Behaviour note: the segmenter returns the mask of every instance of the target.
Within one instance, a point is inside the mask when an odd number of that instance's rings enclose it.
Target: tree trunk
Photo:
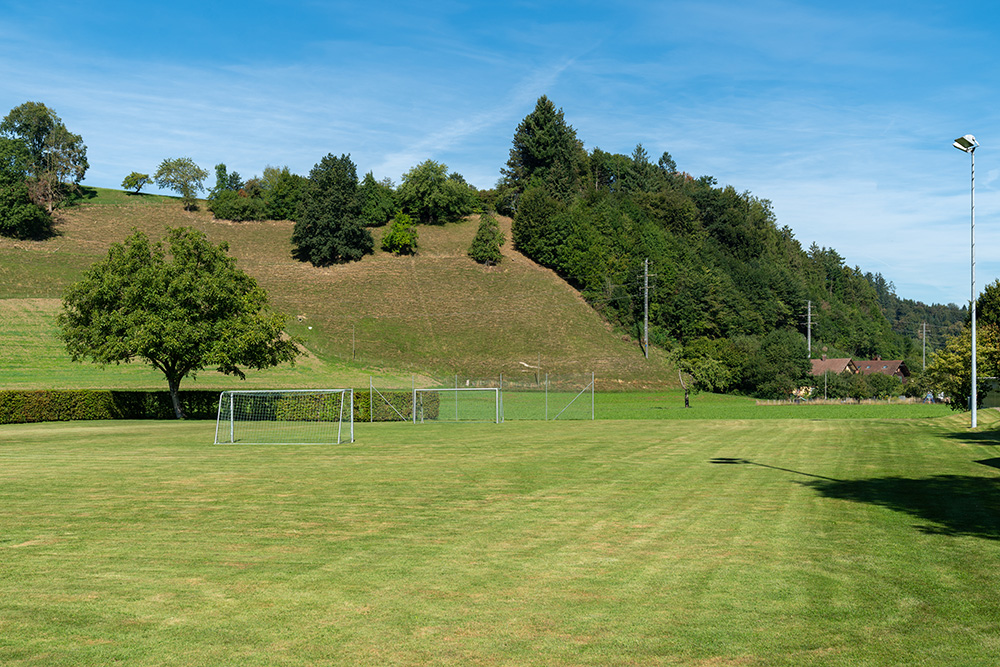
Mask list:
[[[179,395],[180,378],[168,377],[168,385],[172,403],[174,409],[175,415],[177,419],[185,419]]]

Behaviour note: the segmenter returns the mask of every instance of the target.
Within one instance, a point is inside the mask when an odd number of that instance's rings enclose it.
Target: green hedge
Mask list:
[[[49,390],[27,391],[8,390],[0,392],[0,424],[57,421],[109,419],[170,419],[175,416],[169,392],[165,391],[68,390]],[[212,419],[216,418],[219,395],[219,391],[181,391],[181,402],[186,415],[192,419]]]
[[[171,419],[175,416],[168,391],[63,390],[43,390],[31,391],[7,390],[0,392],[0,424],[25,423],[56,421],[116,419]],[[398,421],[400,417],[397,411],[407,420],[412,420],[412,394],[408,391],[381,392],[383,396],[395,407],[395,411],[376,393],[373,419],[367,389],[358,389],[354,396],[354,421]],[[211,390],[181,391],[181,401],[185,414],[191,419],[216,419],[220,392]],[[438,397],[432,394],[424,397],[423,409],[425,417],[435,419],[438,409]]]
[[[411,421],[413,417],[412,407],[413,397],[411,391],[383,391],[379,393],[374,393],[374,415],[372,415],[370,401],[371,395],[369,389],[356,389],[354,395],[354,409],[355,421],[400,421],[400,415],[407,421]],[[437,418],[439,407],[439,397],[435,394],[428,394],[423,397],[423,405],[425,418],[433,419]]]

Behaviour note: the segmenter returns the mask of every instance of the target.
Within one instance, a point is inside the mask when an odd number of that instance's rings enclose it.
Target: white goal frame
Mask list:
[[[354,389],[303,390],[234,390],[220,392],[215,439],[215,444],[275,444],[282,445],[337,444],[354,441]]]
[[[425,419],[423,407],[423,397],[430,394],[444,395],[449,394],[454,394],[454,406],[439,406],[438,417],[433,421],[459,423],[501,423],[502,417],[500,389],[495,387],[441,387],[435,388],[413,389],[413,423],[423,423]],[[493,407],[490,415],[485,411],[472,417],[462,413],[460,404],[461,398],[468,392],[475,392],[492,394]]]

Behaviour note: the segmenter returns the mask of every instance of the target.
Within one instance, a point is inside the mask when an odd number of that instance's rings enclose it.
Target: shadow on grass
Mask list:
[[[982,477],[959,475],[937,475],[922,479],[888,477],[854,480],[840,480],[810,473],[756,462],[740,458],[715,458],[710,461],[714,464],[749,465],[810,477],[815,480],[797,482],[827,497],[880,506],[911,515],[924,522],[914,527],[928,535],[969,536],[990,539],[1000,539],[1000,477]],[[1000,457],[976,461],[982,465],[1000,470]]]
[[[978,431],[954,432],[945,435],[946,438],[957,440],[970,444],[987,445],[1000,445],[1000,430],[976,430]]]
[[[751,465],[795,474],[835,482],[839,482],[840,480],[810,473],[756,462],[750,460],[739,458],[721,458],[713,458],[710,462],[714,464],[732,464]]]
[[[991,539],[1000,539],[1000,478],[980,477],[957,475],[936,475],[925,479],[890,477],[843,481],[811,481],[802,483],[827,497],[877,505],[908,514],[925,522],[914,527],[927,534],[957,536],[970,536]],[[996,458],[982,464],[998,467]]]

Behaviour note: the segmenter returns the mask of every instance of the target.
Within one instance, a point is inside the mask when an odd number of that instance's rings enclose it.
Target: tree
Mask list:
[[[254,279],[236,267],[236,260],[227,254],[228,245],[213,245],[202,232],[183,227],[167,230],[168,251],[137,230],[123,243],[113,243],[106,258],[89,267],[82,280],[68,287],[59,320],[67,349],[74,361],[87,360],[103,365],[129,363],[138,357],[165,374],[177,418],[184,418],[179,396],[180,381],[208,367],[245,379],[243,368],[261,369],[293,361],[299,352],[294,342],[282,333],[286,317],[269,309],[267,294]]]
[[[484,213],[480,218],[478,229],[469,249],[468,254],[473,260],[481,264],[492,265],[499,264],[502,260],[501,246],[505,243],[506,239],[496,220],[492,215]]]
[[[27,148],[20,142],[0,137],[0,235],[14,238],[38,240],[52,236],[52,219],[46,212],[32,201],[28,188],[26,167],[27,157]]]
[[[362,211],[361,216],[365,226],[376,227],[385,226],[393,217],[394,213],[398,210],[395,193],[390,180],[377,181],[372,172],[368,172],[362,180],[358,190],[362,203]]]
[[[243,180],[238,172],[228,172],[225,164],[221,163],[215,166],[216,184],[209,192],[207,199],[209,209],[216,218],[234,221],[261,220],[268,218],[259,179]]]
[[[261,180],[266,213],[269,220],[296,220],[301,203],[302,195],[307,179],[297,174],[293,174],[287,166],[279,168],[271,166],[265,166]]]
[[[759,350],[749,356],[746,372],[744,390],[761,398],[788,398],[796,389],[813,383],[809,375],[811,366],[804,337],[795,331],[785,329],[772,331],[761,340]]]
[[[208,175],[207,171],[199,167],[191,158],[184,157],[182,158],[169,158],[162,161],[154,175],[154,179],[159,187],[176,191],[180,196],[185,210],[194,210],[196,206],[196,197],[197,193],[204,190],[203,182]]]
[[[349,155],[342,154],[339,158],[329,153],[311,170],[308,184],[303,194],[302,206],[293,231],[294,256],[303,261],[309,261],[316,266],[325,266],[335,263],[360,260],[362,256],[373,252],[374,242],[370,232],[362,225],[356,168]]]
[[[227,191],[237,192],[243,188],[244,182],[238,172],[234,172],[228,173],[226,165],[223,162],[215,166],[216,183],[214,187],[209,191],[208,198],[211,199],[216,197],[220,194]]]
[[[464,178],[458,173],[447,174],[448,165],[431,160],[426,160],[403,175],[397,194],[400,206],[422,224],[442,224],[456,221],[476,211],[478,206],[478,192],[465,182]]]
[[[397,255],[412,254],[416,251],[418,235],[417,230],[410,216],[400,211],[394,218],[388,231],[383,237],[381,243],[382,249]]]
[[[26,165],[28,190],[32,200],[50,214],[83,179],[89,166],[86,155],[86,149],[81,136],[70,132],[56,113],[39,102],[26,102],[10,111],[0,124],[0,136],[21,142],[26,150]]]
[[[950,337],[944,348],[933,352],[921,379],[934,391],[942,393],[951,399],[950,407],[954,410],[969,410],[971,406],[971,329],[966,325],[960,334]],[[981,327],[977,326],[977,408],[981,407],[988,388],[986,377],[996,377],[1000,371],[1000,326],[987,324]]]
[[[581,190],[582,183],[587,171],[587,155],[573,127],[566,123],[561,109],[557,109],[545,95],[537,100],[535,110],[522,120],[515,132],[506,168],[502,169],[505,184],[519,194],[525,191],[536,180],[550,195],[566,203]]]
[[[134,194],[139,194],[140,190],[152,180],[149,175],[133,171],[124,178],[121,187],[130,190],[134,190]]]

